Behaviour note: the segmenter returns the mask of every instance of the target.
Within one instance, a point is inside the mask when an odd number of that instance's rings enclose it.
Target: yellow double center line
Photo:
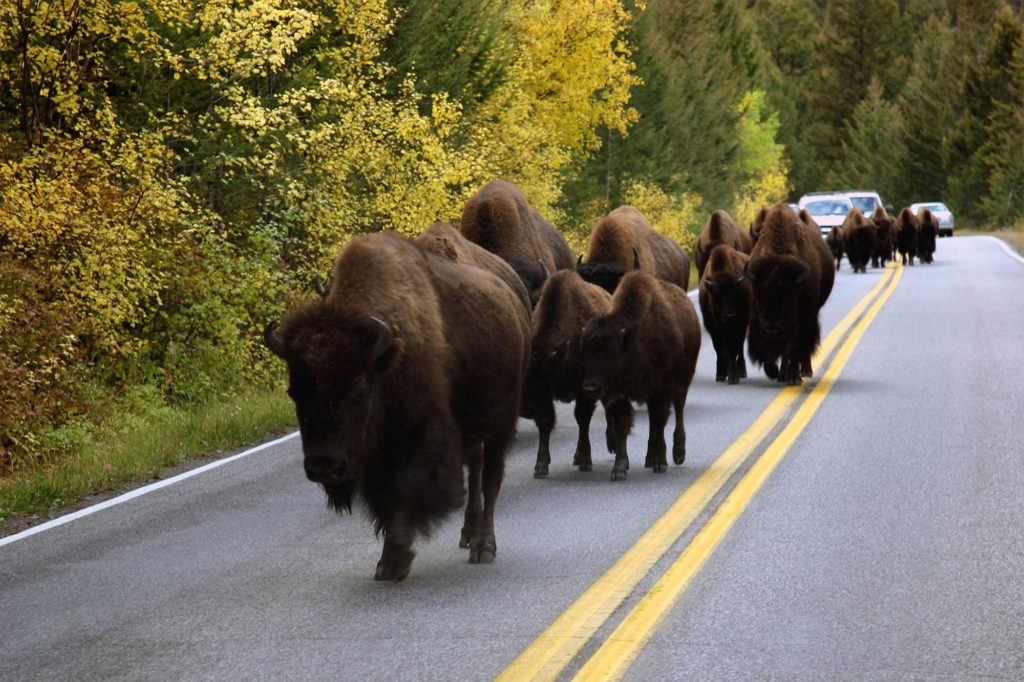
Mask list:
[[[714,497],[749,456],[776,427],[805,391],[804,387],[784,387],[749,428],[719,456],[633,546],[542,633],[497,679],[502,680],[552,680],[556,678]],[[872,290],[857,303],[824,340],[815,356],[815,364],[828,357],[854,324],[855,329],[787,426],[751,467],[709,521],[681,555],[578,673],[576,680],[617,679],[625,672],[687,585],[815,413],[870,322],[898,284],[903,268],[890,266]],[[860,315],[875,300],[866,316]]]

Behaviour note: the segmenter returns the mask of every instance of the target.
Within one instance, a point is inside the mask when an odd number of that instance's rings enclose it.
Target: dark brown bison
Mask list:
[[[705,225],[694,247],[694,260],[699,276],[703,276],[705,267],[711,252],[718,244],[725,244],[740,252],[749,254],[752,247],[751,236],[740,228],[728,213],[722,210],[716,210],[711,215]]]
[[[751,288],[743,272],[750,256],[724,244],[718,244],[710,253],[699,288],[699,301],[704,325],[711,337],[716,353],[716,381],[737,384],[741,378],[746,378],[746,368],[743,352],[749,318]]]
[[[532,305],[536,304],[546,278],[559,269],[571,269],[573,265],[571,251],[563,236],[549,223],[543,220],[516,186],[506,181],[497,180],[488,183],[469,199],[462,213],[459,229],[468,240],[497,255],[509,263],[524,284]]]
[[[288,363],[289,393],[296,406],[307,477],[323,486],[330,508],[350,511],[353,497],[361,498],[385,544],[374,577],[379,580],[401,580],[408,574],[414,554],[412,547],[416,534],[428,535],[433,526],[464,503],[462,464],[468,465],[469,494],[460,546],[470,548],[470,563],[490,563],[497,552],[492,517],[504,470],[504,456],[515,431],[521,389],[529,359],[529,322],[520,300],[505,283],[485,270],[440,259],[394,233],[379,233],[351,241],[337,259],[328,296],[290,312],[276,329],[269,324],[263,336],[268,347]]]
[[[844,251],[844,245],[843,228],[840,226],[833,226],[826,237],[826,242],[836,263],[835,267],[837,271],[840,269],[841,261]]]
[[[900,253],[902,265],[907,265],[909,259],[909,265],[913,266],[918,247],[919,222],[916,215],[908,208],[904,208],[899,213],[894,223],[894,227],[896,238],[896,247]]]
[[[865,217],[858,208],[852,208],[848,213],[842,225],[843,243],[845,254],[854,272],[866,273],[867,266],[875,252],[876,242],[876,232],[874,224],[870,219]]]
[[[521,279],[506,261],[467,239],[457,229],[445,222],[436,222],[424,231],[415,241],[424,250],[451,261],[478,267],[494,274],[507,284],[521,300],[529,314],[531,307],[529,296]]]
[[[764,366],[767,377],[799,386],[802,376],[813,376],[811,357],[820,340],[819,312],[832,290],[835,272],[831,254],[819,231],[794,214],[784,203],[758,213],[760,237],[745,270],[754,292],[748,337],[748,354],[753,361]],[[781,358],[781,368],[776,364]]]
[[[934,254],[936,247],[936,241],[939,231],[938,221],[933,214],[928,208],[924,207],[919,212],[917,216],[919,222],[918,241],[918,254],[922,263],[929,264],[933,262]]]
[[[577,263],[577,270],[584,280],[602,287],[612,294],[624,274],[637,269],[645,270],[659,278],[677,285],[685,291],[689,284],[690,263],[688,255],[674,240],[655,231],[647,219],[633,206],[620,206],[600,220],[595,227],[589,240],[586,261],[581,256]]]
[[[885,267],[888,260],[892,259],[894,238],[893,219],[888,214],[883,206],[879,205],[875,209],[871,217],[876,229],[876,244],[871,262],[873,267]]]
[[[575,402],[574,414],[579,428],[578,442],[572,463],[582,471],[592,471],[592,458],[589,427],[596,403],[594,398],[582,390],[583,364],[579,346],[581,330],[592,319],[611,311],[611,295],[602,288],[586,282],[574,271],[559,271],[548,279],[536,308],[532,324],[532,357],[523,394],[522,415],[535,420],[539,431],[539,441],[534,476],[540,478],[547,477],[551,460],[549,445],[551,433],[555,425],[554,401]],[[631,421],[632,409],[628,402],[623,401],[618,405],[605,405],[610,434],[614,432],[615,419]],[[614,438],[610,435],[607,439],[610,448],[614,446]]]
[[[673,459],[677,465],[685,460],[686,442],[683,414],[687,393],[693,377],[701,341],[700,325],[693,304],[683,289],[655,277],[643,269],[625,274],[613,295],[611,312],[590,321],[582,331],[581,340],[584,368],[583,390],[595,398],[611,401],[629,400],[647,404],[649,417],[649,438],[645,465],[660,474],[667,470],[664,430],[673,405],[676,418],[673,442]],[[615,457],[611,480],[625,479],[629,466],[626,442],[632,424],[614,421]]]

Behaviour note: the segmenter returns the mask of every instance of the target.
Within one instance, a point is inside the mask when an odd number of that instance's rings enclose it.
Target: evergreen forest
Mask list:
[[[0,481],[63,456],[68,425],[92,423],[130,398],[172,406],[224,398],[252,385],[278,386],[282,369],[260,342],[264,325],[306,296],[349,237],[387,229],[414,236],[438,219],[457,224],[465,200],[491,178],[513,181],[580,253],[595,220],[619,204],[634,204],[662,231],[688,247],[710,213],[721,207],[746,226],[758,207],[833,188],[872,188],[895,207],[937,199],[950,205],[960,226],[1020,226],[1024,215],[1024,3],[995,0],[262,0],[0,0]]]

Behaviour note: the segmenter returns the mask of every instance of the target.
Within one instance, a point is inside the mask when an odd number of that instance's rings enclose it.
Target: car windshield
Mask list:
[[[921,208],[926,208],[934,212],[939,211],[944,212],[948,211],[947,207],[941,203],[936,203],[932,204],[926,204]]]
[[[838,200],[817,200],[806,203],[804,208],[812,215],[846,215],[850,209],[850,204],[846,202]]]
[[[871,214],[874,210],[878,203],[874,197],[868,196],[862,197],[850,197],[851,203],[864,214]]]

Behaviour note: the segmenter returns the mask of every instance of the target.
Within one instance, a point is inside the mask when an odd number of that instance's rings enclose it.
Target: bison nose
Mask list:
[[[350,477],[350,467],[347,459],[307,458],[304,463],[307,478],[314,482],[329,484],[336,484],[346,482]]]
[[[782,325],[775,323],[762,323],[762,329],[765,334],[774,336],[782,334]]]
[[[582,388],[584,392],[591,396],[600,396],[603,391],[603,387],[599,381],[592,379],[585,379],[582,384]]]
[[[736,317],[736,311],[731,309],[727,309],[723,311],[723,318],[728,321],[733,321]]]

